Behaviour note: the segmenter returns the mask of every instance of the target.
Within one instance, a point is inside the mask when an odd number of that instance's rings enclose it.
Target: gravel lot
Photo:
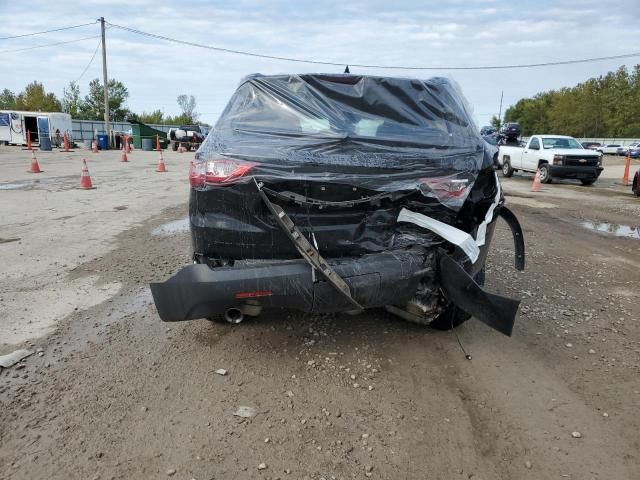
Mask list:
[[[545,185],[542,193],[530,193],[531,176],[518,175],[503,181],[508,203],[522,221],[528,251],[526,272],[514,271],[512,241],[505,225],[500,222],[489,259],[487,275],[489,289],[524,298],[512,338],[506,338],[473,319],[454,332],[438,332],[404,322],[378,310],[356,316],[338,315],[312,317],[275,310],[238,326],[217,325],[204,320],[175,324],[161,323],[151,303],[147,282],[165,278],[190,261],[190,241],[185,226],[189,154],[164,153],[169,174],[156,173],[157,152],[133,152],[127,165],[119,162],[119,152],[39,153],[42,174],[26,174],[31,154],[14,147],[0,147],[0,250],[4,274],[0,281],[0,355],[25,347],[36,352],[14,367],[0,370],[0,479],[103,479],[138,478],[217,479],[425,478],[430,479],[640,479],[640,308],[640,200],[614,182],[621,177],[623,159],[606,158],[603,178],[592,188],[568,182]],[[86,156],[96,190],[78,190],[81,157]],[[249,419],[234,415],[240,407],[251,407]],[[474,357],[466,361],[458,342]]]

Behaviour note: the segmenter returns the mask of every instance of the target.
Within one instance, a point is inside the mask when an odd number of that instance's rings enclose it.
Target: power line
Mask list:
[[[31,36],[49,33],[67,30],[81,27],[85,26],[94,25],[97,21],[89,23],[57,28],[50,30],[30,33],[4,37],[0,37],[0,40],[4,40]]]
[[[9,50],[0,50],[0,54],[18,52],[31,50],[36,49],[62,45],[79,42],[96,38],[100,38],[100,35],[93,36],[87,37],[66,41],[34,46],[17,49]]]
[[[74,82],[78,82],[83,76],[91,65],[93,61],[102,42],[101,39],[100,39],[97,45],[89,62],[80,75]]]
[[[558,61],[527,64],[493,65],[471,66],[412,66],[390,65],[360,64],[349,62],[340,62],[313,60],[262,54],[253,52],[206,45],[142,31],[108,22],[110,26],[136,34],[179,44],[232,54],[290,62],[336,66],[343,66],[347,64],[353,67],[404,70],[490,70],[532,68],[576,64],[636,57],[640,57],[640,52],[635,52],[617,55]]]

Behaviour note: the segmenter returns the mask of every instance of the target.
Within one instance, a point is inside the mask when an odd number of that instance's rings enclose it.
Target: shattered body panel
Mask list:
[[[231,309],[256,311],[254,307],[281,307],[313,312],[359,311],[363,308],[382,307],[411,320],[434,325],[456,307],[509,335],[519,302],[488,294],[473,280],[481,277],[496,219],[503,208],[503,195],[492,165],[496,150],[480,136],[460,91],[447,79],[420,80],[344,75],[259,75],[245,78],[198,152],[190,173],[191,187],[189,213],[195,263],[165,283],[152,283],[152,291],[162,320],[171,321],[215,316]],[[518,243],[519,226],[512,213],[508,221]],[[520,264],[524,268],[524,242],[520,242]]]

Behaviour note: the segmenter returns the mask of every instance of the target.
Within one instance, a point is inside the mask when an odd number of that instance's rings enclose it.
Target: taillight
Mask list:
[[[451,200],[463,198],[466,194],[469,187],[469,179],[460,179],[445,177],[433,177],[431,178],[422,178],[419,180],[420,184],[420,189],[425,193],[429,192],[433,193],[438,200],[442,203]]]
[[[211,184],[220,184],[231,183],[235,180],[246,175],[256,164],[255,163],[226,158],[215,158],[207,160],[196,160],[191,163],[189,178],[192,187],[202,187]]]

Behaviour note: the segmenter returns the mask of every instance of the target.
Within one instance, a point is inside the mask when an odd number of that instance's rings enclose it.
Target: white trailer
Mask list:
[[[39,144],[41,137],[48,137],[53,145],[60,146],[65,132],[67,134],[70,142],[72,142],[72,120],[69,114],[58,112],[32,112],[22,111],[0,110],[0,143],[4,143],[8,145],[27,145],[27,136],[29,133],[32,144]]]

